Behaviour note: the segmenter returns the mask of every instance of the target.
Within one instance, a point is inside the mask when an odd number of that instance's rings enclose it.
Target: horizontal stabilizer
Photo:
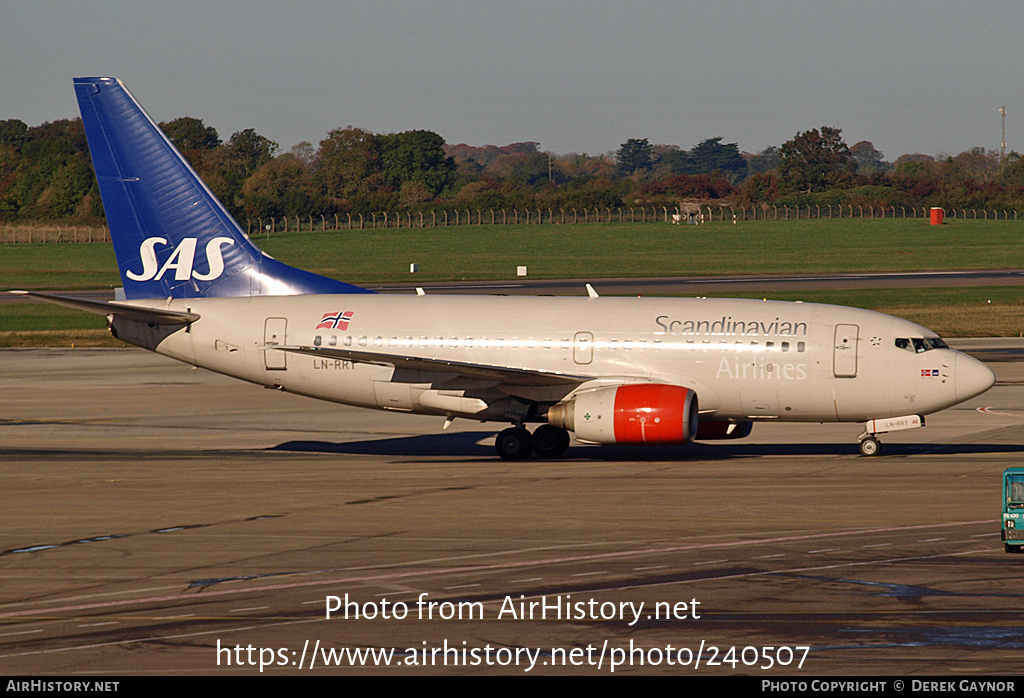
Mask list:
[[[30,296],[48,302],[102,315],[114,315],[137,321],[155,325],[186,325],[200,319],[200,315],[195,313],[145,307],[113,302],[99,301],[38,292],[20,291],[9,291],[13,294]]]

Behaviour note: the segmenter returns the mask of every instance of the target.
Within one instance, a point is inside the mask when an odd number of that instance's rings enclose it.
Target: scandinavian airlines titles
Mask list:
[[[757,320],[734,320],[732,316],[724,316],[713,321],[707,320],[684,320],[672,319],[666,315],[660,315],[654,319],[659,329],[655,334],[685,335],[732,335],[786,337],[806,336],[808,332],[807,323],[784,321],[777,317],[771,323]]]

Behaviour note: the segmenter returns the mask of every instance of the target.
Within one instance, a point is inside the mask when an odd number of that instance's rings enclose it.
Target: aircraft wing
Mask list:
[[[591,376],[576,375],[556,372],[454,361],[338,348],[291,345],[266,345],[265,350],[277,350],[319,357],[323,357],[404,369],[458,374],[466,377],[532,387],[547,386],[566,386],[575,385],[591,380]]]
[[[143,307],[114,302],[100,301],[38,292],[20,291],[9,291],[13,294],[30,296],[52,303],[61,305],[96,314],[121,316],[133,320],[155,325],[186,325],[199,319],[200,315],[195,313]]]

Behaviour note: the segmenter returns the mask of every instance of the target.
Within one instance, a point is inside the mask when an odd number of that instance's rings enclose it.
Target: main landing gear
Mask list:
[[[495,445],[496,451],[501,458],[508,461],[525,460],[535,451],[540,458],[555,458],[564,454],[569,447],[570,439],[568,432],[564,429],[548,424],[540,425],[531,435],[523,426],[512,427],[504,430],[497,435]]]

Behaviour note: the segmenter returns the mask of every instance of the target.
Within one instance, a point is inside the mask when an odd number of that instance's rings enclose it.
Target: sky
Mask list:
[[[535,140],[545,152],[598,154],[613,151],[631,137],[688,149],[705,138],[720,137],[749,153],[780,145],[798,133],[825,125],[840,128],[848,145],[868,139],[890,162],[903,153],[954,154],[973,147],[1000,149],[1001,106],[1006,105],[1007,150],[1024,151],[1023,3],[1019,0],[862,0],[840,3],[811,0],[546,0],[240,1],[115,0],[68,2],[4,0],[0,13],[0,119],[18,118],[31,125],[78,115],[71,78],[98,75],[120,77],[157,122],[191,115],[216,128],[222,139],[250,127],[287,149],[304,140],[317,145],[331,129],[353,125],[378,133],[429,128],[451,144],[496,145]]]

